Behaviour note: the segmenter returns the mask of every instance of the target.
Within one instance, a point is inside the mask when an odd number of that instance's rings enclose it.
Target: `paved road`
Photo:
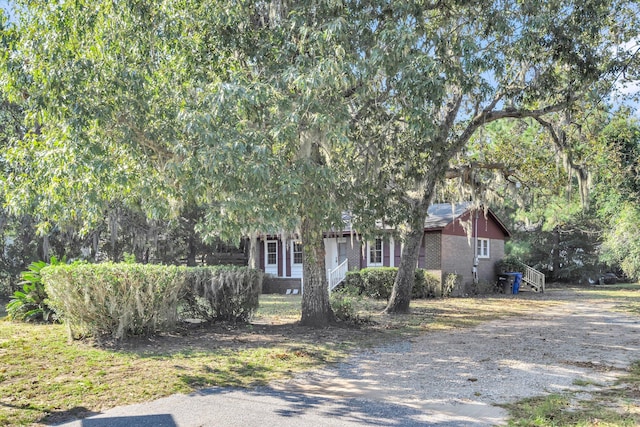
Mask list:
[[[454,422],[448,415],[446,420],[438,421],[437,407],[431,413],[406,406],[365,399],[350,399],[340,400],[297,393],[284,392],[264,387],[253,390],[211,388],[187,395],[175,395],[147,403],[115,408],[93,417],[68,423],[62,425],[71,427],[139,427],[256,426],[302,427],[309,426],[319,427],[326,426],[419,426],[455,427],[488,425],[485,422],[476,422],[465,416]]]

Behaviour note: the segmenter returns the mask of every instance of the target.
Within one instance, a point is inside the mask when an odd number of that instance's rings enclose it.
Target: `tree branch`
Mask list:
[[[498,120],[510,118],[514,119],[531,118],[537,118],[555,112],[561,111],[569,106],[578,99],[578,96],[574,96],[568,97],[565,101],[550,105],[540,109],[529,110],[527,109],[509,109],[493,111],[484,110],[473,118],[462,133],[457,139],[451,148],[454,152],[465,146],[477,129],[484,125]]]
[[[550,105],[540,109],[531,110],[523,109],[510,109],[491,111],[485,110],[474,118],[471,124],[477,124],[478,126],[505,118],[535,118],[543,116],[547,114],[560,111],[568,107],[580,97],[577,96],[573,96],[560,103]]]
[[[562,151],[565,145],[561,142],[560,137],[556,131],[551,123],[545,120],[540,117],[535,117],[534,119],[541,125],[548,130],[549,133],[555,145],[558,150]]]
[[[466,177],[471,171],[475,169],[492,170],[497,170],[502,172],[505,177],[511,176],[516,174],[516,171],[507,167],[504,163],[492,162],[494,163],[489,163],[471,162],[469,164],[454,168],[451,168],[446,171],[445,176],[446,179],[450,179],[462,177]]]

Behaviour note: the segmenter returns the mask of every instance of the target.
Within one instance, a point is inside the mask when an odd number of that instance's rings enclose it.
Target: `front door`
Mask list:
[[[344,241],[338,241],[338,257],[337,261],[339,265],[347,259],[347,244],[346,240]]]

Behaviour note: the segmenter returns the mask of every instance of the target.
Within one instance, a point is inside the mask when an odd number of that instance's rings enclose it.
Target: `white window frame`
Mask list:
[[[291,264],[294,265],[300,265],[303,263],[302,242],[300,241],[291,241]],[[296,262],[295,257],[296,253],[300,254],[300,262]],[[295,250],[297,245],[299,245],[299,249],[301,249],[297,252]]]
[[[277,267],[278,261],[278,241],[276,240],[267,240],[265,243],[265,265],[266,267],[275,266]],[[271,254],[275,255],[275,262],[270,264],[269,259],[269,255]],[[273,244],[275,248],[275,252],[270,252],[269,249],[270,244]]]
[[[476,254],[477,258],[481,259],[485,259],[490,258],[490,239],[482,238],[477,238]]]
[[[374,267],[378,267],[383,266],[383,262],[384,258],[383,249],[384,244],[382,238],[377,238],[372,242],[368,242],[367,247],[367,266]],[[378,262],[372,260],[372,252],[379,252],[380,256],[380,261]],[[378,251],[377,247],[378,241],[380,244],[380,248]]]

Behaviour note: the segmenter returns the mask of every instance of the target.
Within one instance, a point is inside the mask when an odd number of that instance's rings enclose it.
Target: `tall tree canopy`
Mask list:
[[[11,164],[2,181],[10,208],[38,211],[42,222],[92,222],[113,199],[143,207],[152,218],[174,214],[189,204],[206,207],[207,213],[199,228],[203,233],[232,237],[257,231],[299,230],[304,244],[305,291],[303,301],[303,324],[326,324],[331,318],[325,276],[322,233],[340,220],[331,159],[347,141],[345,134],[348,112],[345,92],[355,85],[350,79],[352,60],[347,62],[349,35],[342,5],[334,4],[259,2],[220,3],[126,1],[118,2],[17,2],[22,6],[19,26],[5,33],[7,40],[14,35],[4,59],[4,83],[12,99],[24,106],[31,131],[24,138],[14,140],[5,157]]]
[[[150,217],[165,217],[193,205],[207,209],[200,231],[230,237],[257,231],[298,230],[304,244],[304,289],[302,322],[321,326],[332,319],[325,279],[323,231],[341,225],[339,211],[349,208],[366,233],[378,217],[399,226],[404,243],[402,262],[388,311],[407,311],[424,219],[437,182],[443,178],[451,160],[482,125],[505,118],[536,117],[564,109],[589,91],[610,85],[635,62],[635,52],[620,48],[638,35],[636,4],[626,0],[562,1],[369,1],[262,1],[220,2],[127,0],[50,2],[18,0],[18,24],[3,31],[4,50],[2,80],[10,100],[26,110],[26,136],[13,140],[5,156],[8,165],[3,174],[3,191],[10,209],[37,211],[42,223],[68,221],[90,224],[112,200],[142,206]]]
[[[358,44],[362,52],[357,70],[367,84],[362,86],[352,137],[357,140],[354,156],[361,164],[362,175],[357,178],[364,188],[357,211],[365,216],[363,222],[371,224],[376,216],[399,226],[404,244],[401,263],[387,312],[403,312],[408,310],[412,283],[428,207],[434,196],[435,185],[445,177],[451,159],[464,149],[472,135],[486,124],[504,119],[529,117],[542,120],[548,114],[570,109],[575,102],[594,93],[604,96],[623,75],[629,78],[638,77],[638,48],[624,49],[625,42],[636,40],[638,33],[638,4],[625,1],[561,1],[537,2],[485,1],[428,3],[386,2],[358,2],[355,8],[367,24],[360,27]]]
[[[459,168],[477,166],[467,181],[476,195],[501,210],[505,219],[509,218],[514,235],[508,246],[508,253],[551,276],[554,280],[580,280],[593,279],[606,268],[617,270],[624,259],[631,262],[635,243],[623,229],[633,229],[629,208],[636,204],[634,186],[637,181],[638,133],[637,121],[627,109],[614,110],[604,104],[595,105],[580,101],[572,109],[537,120],[529,119],[492,124],[476,135],[463,153],[458,156]],[[636,275],[627,273],[631,279]]]

